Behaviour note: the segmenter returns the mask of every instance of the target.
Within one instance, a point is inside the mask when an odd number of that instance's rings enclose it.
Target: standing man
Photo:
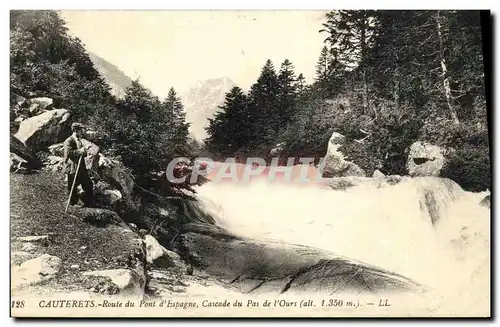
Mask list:
[[[78,185],[82,186],[84,193],[83,199],[84,207],[94,207],[93,185],[86,168],[85,160],[86,152],[81,139],[84,134],[84,126],[79,123],[72,123],[71,128],[73,134],[64,141],[64,162],[66,163],[67,185],[68,191],[70,194],[70,204],[74,205],[78,203],[78,198],[77,189]],[[81,158],[81,162],[78,171],[77,170],[79,159]],[[75,180],[74,186],[73,188],[73,183]]]

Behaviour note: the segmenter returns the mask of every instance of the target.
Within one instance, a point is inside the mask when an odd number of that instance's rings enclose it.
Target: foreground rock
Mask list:
[[[63,173],[65,168],[64,159],[61,157],[50,155],[45,159],[44,164],[45,165],[44,169],[50,171]]]
[[[181,274],[185,274],[188,272],[188,268],[177,253],[166,249],[151,235],[147,235],[144,237],[144,241],[146,248],[146,259],[149,264],[159,268],[168,269],[171,271],[175,271]]]
[[[29,108],[30,116],[37,115],[50,108],[53,104],[53,99],[46,97],[40,97],[38,98],[33,98],[29,100],[30,105]]]
[[[344,145],[346,141],[345,137],[341,134],[336,132],[333,132],[329,140],[328,145],[323,172],[323,177],[337,177],[358,176],[363,177],[367,175],[364,170],[354,163],[346,160],[346,158],[340,150],[340,148]]]
[[[490,195],[486,195],[480,202],[480,205],[485,207],[490,208]]]
[[[445,162],[444,153],[444,149],[438,146],[423,142],[417,141],[412,144],[409,149],[409,153],[407,163],[407,169],[410,176],[439,176]]]
[[[40,163],[36,157],[33,151],[22,142],[14,136],[10,134],[10,142],[11,164],[11,169],[14,164],[16,168],[21,167],[20,162],[25,165],[23,167],[27,169],[32,168],[40,168]]]
[[[128,217],[135,215],[140,208],[139,200],[135,192],[135,181],[132,175],[120,161],[111,159],[101,154],[100,153],[98,164],[98,173],[101,179],[108,183],[112,188],[118,190],[121,195],[121,199],[116,204],[114,208],[122,218],[128,222],[130,222]]]
[[[32,149],[36,151],[44,150],[49,146],[55,143],[63,141],[69,134],[70,122],[69,120],[70,114],[67,109],[54,109],[22,121],[19,126],[19,129],[15,135],[15,137]]]
[[[409,279],[360,262],[353,261],[329,252],[309,247],[272,242],[252,240],[236,237],[218,227],[212,229],[210,225],[188,224],[180,242],[181,247],[192,261],[212,275],[238,288],[242,293],[263,293],[279,294],[287,292],[315,292],[328,294],[345,293],[359,294],[364,293],[378,294],[396,292],[422,292],[423,288]]]
[[[28,260],[32,259],[37,256],[33,253],[22,251],[14,251],[12,252],[11,253],[11,265],[16,266],[14,265],[19,265]]]
[[[62,260],[58,257],[47,254],[44,254],[36,258],[26,261],[19,266],[15,266],[11,269],[12,273],[12,288],[31,285],[35,285],[43,281],[51,279],[59,272],[61,266]]]
[[[146,259],[149,264],[153,264],[155,261],[164,256],[164,253],[163,248],[154,237],[150,235],[145,235],[144,240],[146,247]]]
[[[97,286],[100,289],[94,288],[94,291],[99,291],[100,293],[117,294],[128,296],[136,296],[140,297],[144,294],[145,280],[143,275],[139,274],[135,271],[128,269],[112,269],[106,270],[84,272],[83,275],[86,276],[103,277],[109,280],[110,284]]]
[[[114,208],[115,203],[122,199],[122,195],[120,191],[112,188],[110,184],[106,182],[99,180],[94,186],[94,195],[99,207]]]
[[[10,171],[13,172],[22,172],[27,171],[27,164],[28,162],[14,153],[10,153]]]

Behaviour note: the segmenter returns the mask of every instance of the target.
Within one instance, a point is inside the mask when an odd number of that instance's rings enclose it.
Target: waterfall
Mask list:
[[[198,198],[202,206],[214,216],[217,224],[240,236],[266,240],[272,240],[315,247],[389,270],[412,279],[442,293],[454,292],[485,264],[489,262],[490,209],[478,205],[481,199],[479,194],[463,191],[459,185],[448,179],[433,177],[410,178],[402,177],[399,183],[382,185],[374,178],[359,178],[354,186],[339,190],[327,187],[334,179],[313,185],[299,185],[292,183],[270,182],[260,179],[250,183],[210,182],[198,188]]]

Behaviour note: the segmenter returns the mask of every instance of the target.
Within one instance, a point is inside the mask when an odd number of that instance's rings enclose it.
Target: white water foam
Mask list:
[[[427,286],[444,295],[454,294],[471,281],[471,277],[479,271],[489,274],[489,269],[483,269],[485,264],[489,264],[490,210],[479,205],[482,195],[463,191],[457,184],[449,180],[429,177],[425,178],[405,178],[398,184],[379,188],[369,179],[357,186],[341,190],[315,186],[306,187],[282,183],[270,183],[260,180],[247,184],[210,182],[197,189],[200,202],[216,219],[218,224],[238,235],[254,238],[275,240],[320,248],[403,275]]]

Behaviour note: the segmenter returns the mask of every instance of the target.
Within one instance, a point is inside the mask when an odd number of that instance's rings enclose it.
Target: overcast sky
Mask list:
[[[171,86],[182,92],[200,80],[222,77],[227,77],[246,90],[256,80],[266,59],[270,58],[278,70],[282,61],[287,58],[293,62],[297,73],[302,72],[309,83],[314,77],[315,65],[320,53],[324,36],[319,33],[325,12],[319,11],[70,11],[63,11],[62,16],[66,21],[71,33],[81,39],[88,50],[95,53],[118,67],[131,78],[140,78],[141,83],[160,96],[165,96]]]

